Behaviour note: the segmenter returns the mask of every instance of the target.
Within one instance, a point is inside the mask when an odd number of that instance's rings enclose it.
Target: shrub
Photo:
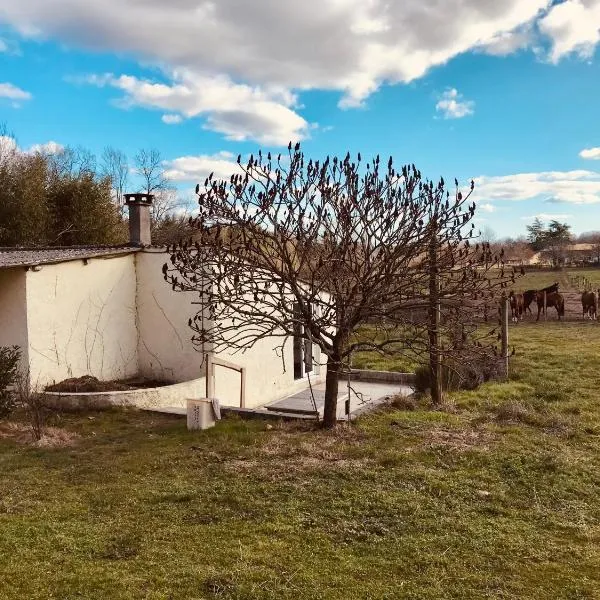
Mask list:
[[[502,361],[491,349],[478,349],[470,352],[466,349],[461,355],[449,358],[442,364],[442,387],[444,391],[469,390],[477,389],[482,383],[501,377],[503,368]],[[431,387],[431,379],[429,365],[422,365],[415,370],[415,381],[413,386],[417,393],[426,393]]]
[[[0,418],[5,418],[10,415],[15,405],[15,394],[11,388],[15,384],[18,374],[18,366],[21,356],[21,350],[16,346],[11,347],[0,347]]]

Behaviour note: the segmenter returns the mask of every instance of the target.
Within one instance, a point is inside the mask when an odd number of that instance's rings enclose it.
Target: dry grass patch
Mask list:
[[[28,445],[41,448],[61,448],[74,446],[78,441],[80,436],[73,432],[57,427],[45,427],[41,439],[36,440],[32,429],[28,424],[16,422],[5,422],[0,424],[0,439],[5,439],[13,441],[21,445]]]

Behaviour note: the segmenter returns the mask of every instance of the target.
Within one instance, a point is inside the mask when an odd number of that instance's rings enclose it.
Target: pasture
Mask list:
[[[576,278],[581,282],[584,277],[589,281],[595,291],[600,287],[600,269],[588,269],[538,270],[527,271],[525,275],[517,278],[515,285],[510,288],[517,292],[522,292],[529,289],[542,289],[558,281],[560,294],[565,298],[565,320],[582,320],[581,294],[583,290],[582,286],[576,287]],[[535,301],[531,304],[532,315],[525,316],[529,320],[535,320],[537,309]],[[549,320],[554,320],[558,317],[555,308],[549,308],[547,318]]]
[[[0,592],[2,600],[62,598],[110,599],[385,599],[594,599],[600,595],[600,405],[598,401],[600,332],[594,322],[550,322],[539,324],[525,322],[510,328],[517,353],[511,364],[511,381],[449,395],[442,410],[406,400],[359,419],[355,425],[330,432],[309,429],[306,425],[227,420],[205,433],[187,432],[183,420],[133,411],[55,415],[51,423],[65,434],[57,447],[31,447],[15,439],[20,417],[0,430]]]

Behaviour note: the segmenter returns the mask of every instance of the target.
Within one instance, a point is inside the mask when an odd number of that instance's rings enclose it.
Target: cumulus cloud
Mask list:
[[[600,0],[567,0],[553,6],[543,18],[538,23],[539,30],[551,39],[552,47],[549,57],[552,63],[557,63],[563,56],[574,53],[583,58],[590,58],[593,54],[594,50],[600,39]]]
[[[503,176],[483,176],[475,178],[475,187],[474,198],[490,201],[507,200],[521,201],[537,199],[553,203],[588,204],[600,203],[600,173],[586,170],[574,170],[572,171],[556,171],[525,173]]]
[[[231,152],[222,151],[212,155],[200,155],[179,157],[169,161],[165,161],[164,165],[166,170],[165,176],[172,181],[181,182],[189,182],[202,183],[206,178],[212,172],[217,179],[229,179],[232,174],[240,172],[240,168],[236,161],[235,157]]]
[[[8,46],[6,42],[0,38],[0,52],[7,52],[8,50]]]
[[[307,127],[294,102],[277,97],[316,88],[340,92],[340,108],[359,107],[382,85],[410,82],[461,54],[475,49],[502,56],[533,44],[532,37],[549,47],[549,56],[553,63],[572,53],[588,58],[599,40],[600,0],[526,0],[407,0],[398,3],[387,0],[305,0],[298,2],[219,0],[178,0],[170,3],[153,0],[88,0],[82,3],[71,0],[0,0],[0,20],[16,28],[22,35],[55,39],[87,49],[128,53],[146,64],[158,65],[167,72],[189,72],[198,85],[173,77],[165,86],[170,88],[171,103],[158,88],[144,90],[156,95],[140,103],[189,117],[178,105],[195,101],[202,106],[215,91],[230,87],[235,98],[246,93],[251,106],[232,101],[224,110],[202,109],[207,125],[231,139],[252,138],[275,143],[302,138]],[[267,128],[265,135],[257,139],[256,128]]]
[[[32,99],[32,94],[10,83],[6,82],[4,83],[0,83],[0,98],[5,98],[11,100],[18,101],[22,101]]]
[[[488,54],[495,56],[506,56],[519,50],[531,46],[534,40],[534,36],[531,25],[528,25],[513,31],[506,31],[500,32],[487,42],[481,45],[479,49]]]
[[[428,70],[474,48],[497,43],[501,36],[514,31],[537,18],[551,5],[550,0],[446,0],[407,0],[401,3],[382,0],[307,0],[295,2],[220,0],[216,2],[189,0],[168,3],[146,0],[124,3],[120,0],[89,0],[83,4],[68,0],[28,0],[24,2],[0,0],[0,12],[5,20],[22,31],[53,37],[88,48],[127,52],[162,65],[187,68],[199,74],[227,74],[235,81],[244,81],[254,85],[277,85],[289,89],[331,89],[343,92],[342,106],[358,106],[383,83],[408,82],[423,76]]]
[[[125,94],[118,103],[122,108],[137,106],[172,111],[177,115],[163,115],[163,121],[174,124],[173,117],[193,118],[199,116],[205,116],[205,127],[223,134],[228,139],[238,141],[253,139],[265,144],[285,145],[290,141],[299,141],[308,137],[309,123],[291,108],[296,104],[296,96],[285,89],[273,86],[266,88],[235,83],[226,76],[213,77],[195,75],[185,68],[171,72],[172,84],[150,81],[127,75],[116,76],[112,74],[94,75],[84,78],[87,82],[101,87],[110,86],[120,90]]]
[[[594,147],[587,149],[583,149],[579,154],[580,157],[584,159],[600,160],[600,147]]]
[[[54,141],[49,141],[45,143],[31,145],[29,148],[20,148],[15,138],[10,135],[0,135],[0,155],[5,155],[9,153],[32,154],[40,153],[43,154],[58,154],[64,150],[64,146]]]
[[[489,203],[479,203],[481,204],[477,204],[477,209],[481,210],[485,212],[491,213],[496,211],[496,207],[493,204]]]
[[[64,146],[52,140],[42,144],[34,144],[27,150],[25,152],[32,154],[38,153],[43,154],[58,154],[64,151]]]
[[[454,88],[444,91],[436,106],[436,111],[442,114],[445,119],[456,119],[465,117],[473,114],[475,104],[473,101],[463,100],[462,95]]]

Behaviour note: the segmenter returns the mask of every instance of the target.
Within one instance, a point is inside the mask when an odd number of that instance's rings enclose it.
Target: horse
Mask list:
[[[564,299],[562,295],[556,291],[549,293],[546,292],[546,307],[548,308],[552,307],[556,308],[559,321],[563,315],[564,317]],[[539,321],[540,313],[544,308],[544,291],[538,291],[536,297],[538,309],[537,317],[536,321]]]
[[[509,295],[510,304],[512,317],[512,322],[518,322],[518,320],[522,320],[524,311],[524,303],[523,294],[519,293],[515,294],[512,290]]]
[[[589,317],[592,320],[596,320],[597,316],[597,299],[595,291],[584,291],[581,298],[583,313],[583,318]]]
[[[543,294],[544,290],[547,294],[559,291],[559,283],[555,281],[555,283],[547,287],[540,290],[536,290],[530,289],[523,292],[523,312],[529,311],[530,314],[532,314],[530,307],[531,303],[535,300],[539,291]]]

